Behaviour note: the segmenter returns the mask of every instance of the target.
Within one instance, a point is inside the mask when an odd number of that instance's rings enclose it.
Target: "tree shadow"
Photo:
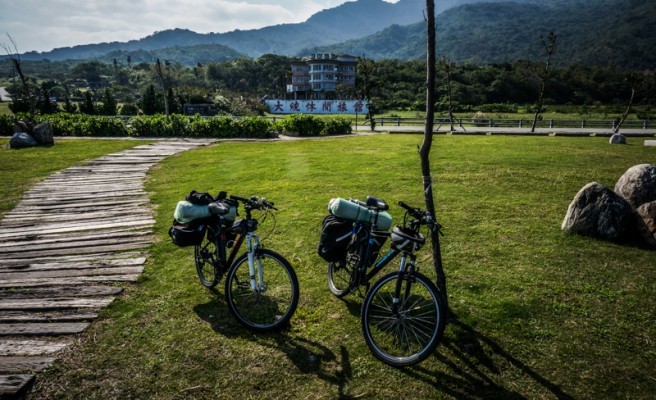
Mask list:
[[[224,302],[217,297],[208,303],[198,305],[193,308],[200,319],[208,323],[215,332],[228,338],[239,338],[248,340],[258,345],[271,348],[281,352],[290,360],[301,374],[311,374],[337,387],[340,400],[355,398],[348,394],[348,384],[352,377],[351,361],[347,348],[341,344],[339,356],[335,355],[329,348],[321,343],[289,334],[289,326],[279,331],[264,333],[253,332],[242,326],[233,318]],[[215,294],[219,293],[213,290]]]
[[[453,355],[449,357],[436,353],[435,357],[449,369],[451,373],[437,374],[419,365],[404,369],[403,372],[409,376],[422,381],[447,394],[461,400],[498,398],[503,399],[525,399],[525,396],[515,391],[500,386],[495,379],[501,372],[494,359],[499,358],[503,359],[505,364],[510,365],[519,370],[553,395],[556,399],[574,399],[558,386],[539,374],[524,363],[516,358],[491,339],[481,334],[468,325],[458,320],[456,316],[452,314],[449,323],[457,332],[454,339],[444,339],[441,346]]]

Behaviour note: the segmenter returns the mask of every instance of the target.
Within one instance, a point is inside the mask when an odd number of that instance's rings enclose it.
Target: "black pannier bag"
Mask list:
[[[353,221],[346,220],[338,218],[332,215],[330,215],[324,218],[322,225],[322,230],[320,240],[318,247],[318,254],[325,260],[329,262],[336,262],[345,259],[347,248],[350,242],[353,226]]]
[[[174,220],[169,232],[169,234],[174,244],[180,247],[192,246],[201,244],[206,232],[207,228],[205,224],[195,221],[191,223],[184,224]]]

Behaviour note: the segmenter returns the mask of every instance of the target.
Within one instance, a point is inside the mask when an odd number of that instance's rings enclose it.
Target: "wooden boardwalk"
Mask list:
[[[112,283],[135,281],[142,272],[147,256],[145,249],[150,245],[154,218],[144,186],[144,179],[149,168],[167,156],[211,142],[207,141],[161,141],[101,157],[83,165],[72,167],[51,176],[26,193],[20,203],[0,221],[0,398],[20,398],[33,383],[36,373],[56,361],[57,353],[65,349],[72,341],[72,335],[82,332],[123,289]]]

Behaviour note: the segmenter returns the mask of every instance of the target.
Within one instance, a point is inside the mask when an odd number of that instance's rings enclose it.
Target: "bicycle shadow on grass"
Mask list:
[[[208,303],[196,305],[194,310],[200,319],[208,323],[215,332],[228,338],[236,338],[245,339],[258,345],[274,349],[283,353],[294,365],[301,374],[310,374],[337,387],[340,399],[349,399],[354,397],[348,394],[348,384],[352,377],[352,371],[349,353],[345,346],[340,345],[340,352],[339,356],[321,343],[289,334],[289,327],[285,327],[281,331],[264,333],[253,332],[242,326],[233,318],[224,302],[218,298]]]
[[[512,355],[491,339],[481,334],[468,325],[460,321],[453,315],[449,321],[450,329],[456,330],[455,339],[445,338],[438,347],[434,356],[443,365],[449,369],[450,373],[437,373],[419,365],[404,369],[403,372],[412,378],[420,380],[449,395],[463,400],[489,398],[510,399],[526,399],[527,397],[515,391],[500,386],[495,379],[502,371],[497,367],[498,359],[502,359],[505,365],[509,365],[531,379],[557,399],[572,400],[572,396],[565,393],[562,389],[539,374],[527,365]],[[451,353],[448,357],[445,353]]]

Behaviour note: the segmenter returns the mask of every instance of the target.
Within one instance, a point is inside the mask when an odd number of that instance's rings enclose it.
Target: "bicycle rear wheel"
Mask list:
[[[255,275],[257,280],[259,270],[263,273],[264,286],[258,291],[252,289],[251,284],[248,257],[248,252],[236,260],[228,272],[225,285],[225,294],[228,307],[233,316],[243,325],[252,330],[262,332],[280,329],[289,321],[296,309],[299,297],[299,286],[295,272],[287,260],[277,253],[267,249],[260,249],[255,256]]]
[[[328,263],[328,283],[330,291],[337,297],[340,298],[350,293],[350,289],[355,277],[356,270],[355,266],[345,261],[338,261]]]
[[[442,337],[445,326],[445,316],[441,295],[433,282],[422,274],[415,272],[409,280],[403,280],[401,290],[397,313],[393,313],[393,300],[399,273],[393,272],[384,276],[374,284],[365,297],[362,306],[361,318],[362,328],[365,340],[373,355],[387,364],[400,367],[414,365],[424,360],[434,351]]]
[[[211,240],[205,238],[201,244],[194,246],[194,256],[197,273],[201,283],[208,288],[214,288],[220,280],[218,246],[217,239]]]

